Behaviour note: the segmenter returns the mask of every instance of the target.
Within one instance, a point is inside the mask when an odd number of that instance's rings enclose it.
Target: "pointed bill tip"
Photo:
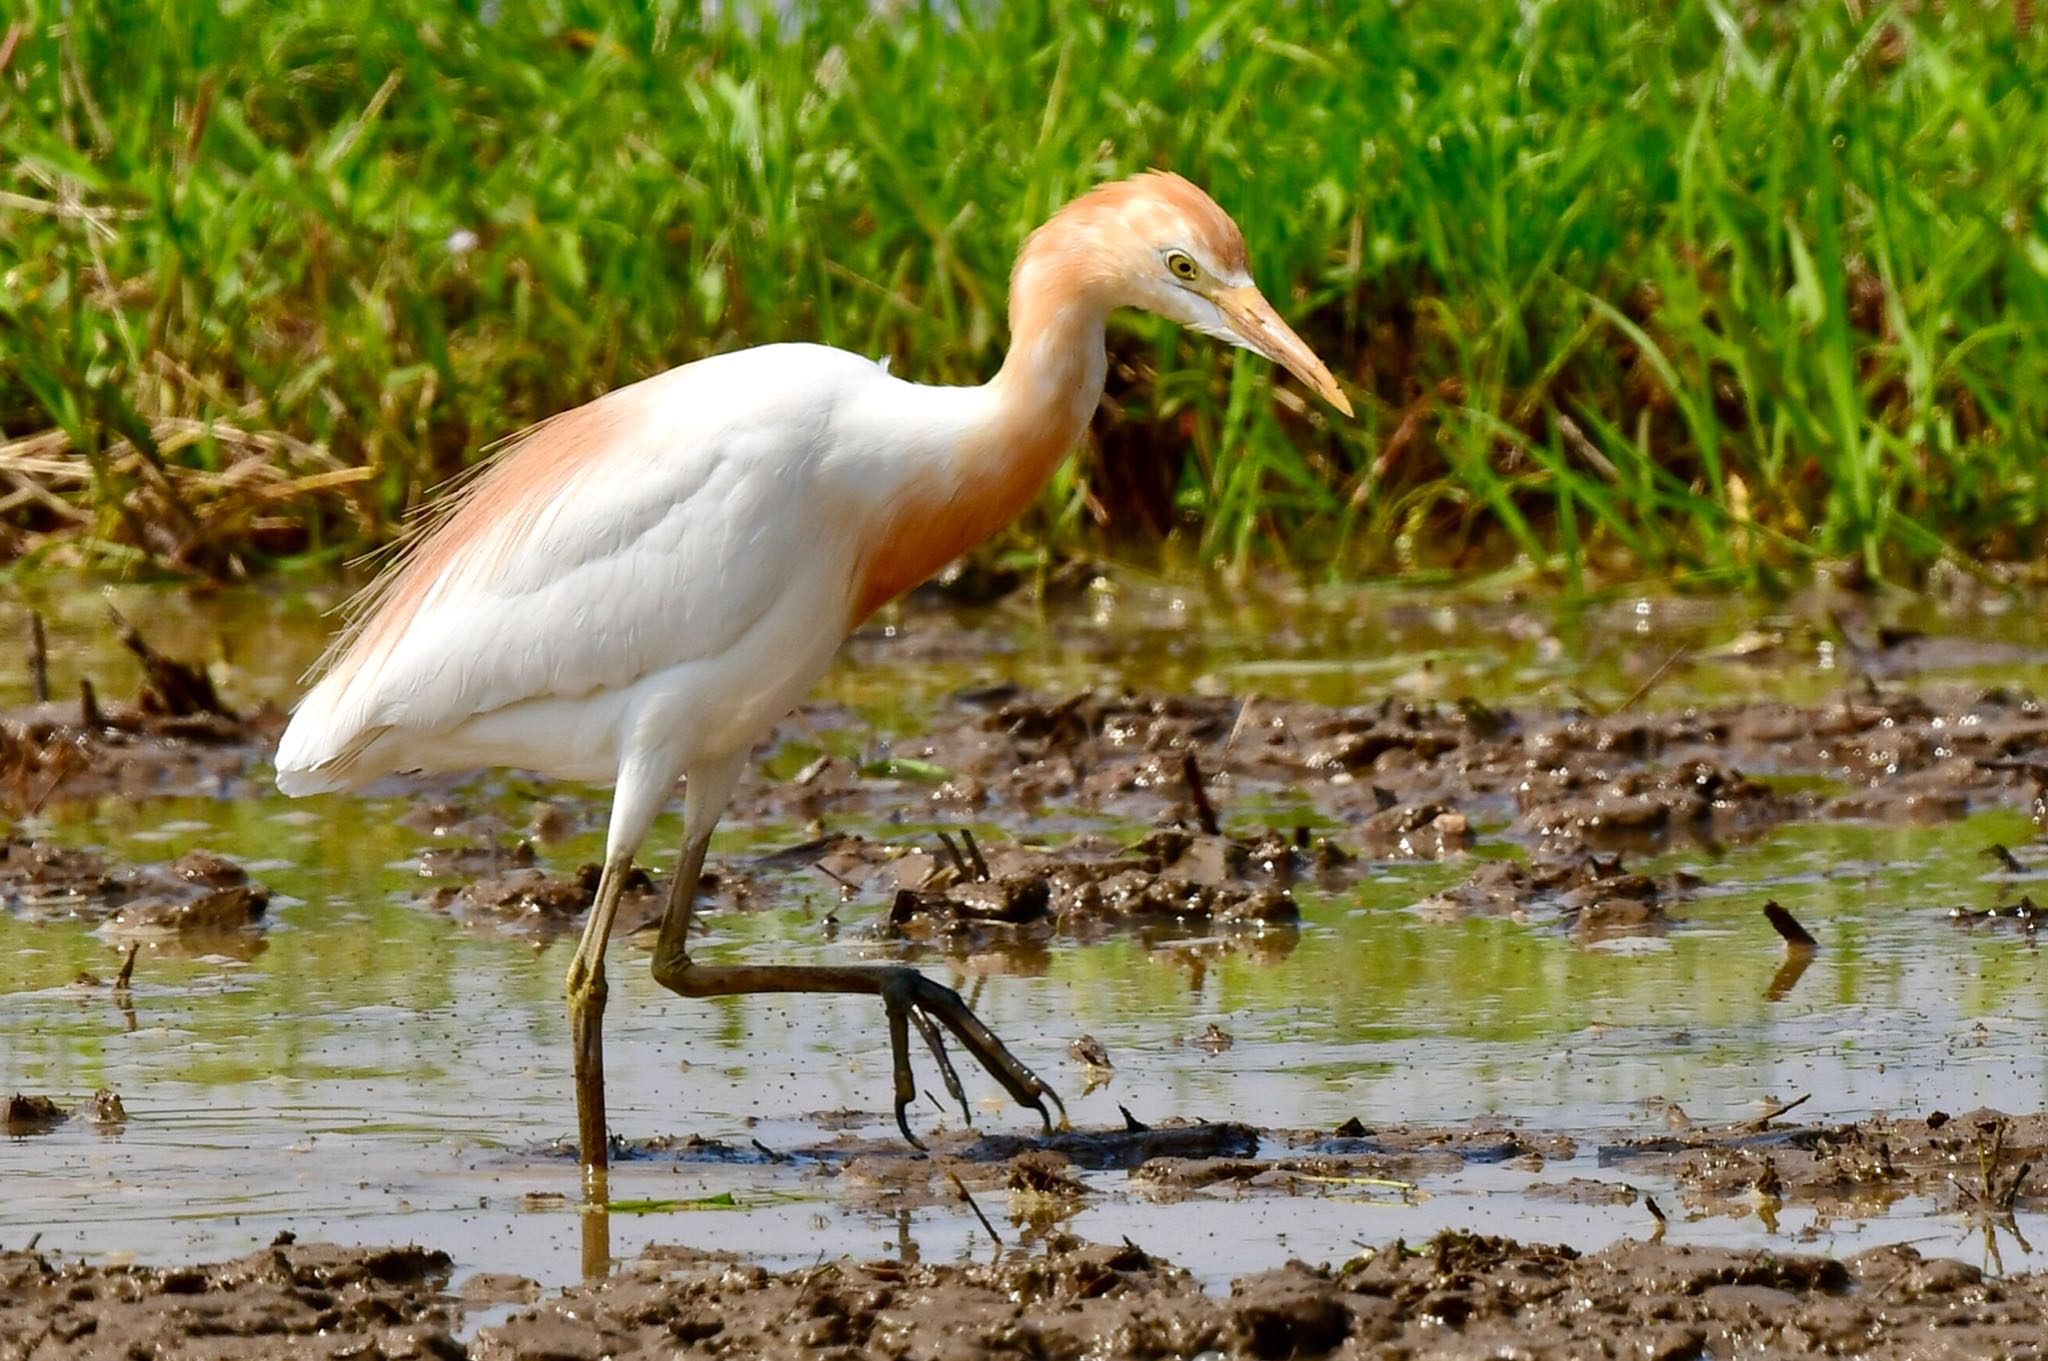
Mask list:
[[[1218,294],[1216,300],[1241,344],[1288,370],[1348,418],[1354,415],[1352,404],[1325,365],[1254,287],[1245,287]]]

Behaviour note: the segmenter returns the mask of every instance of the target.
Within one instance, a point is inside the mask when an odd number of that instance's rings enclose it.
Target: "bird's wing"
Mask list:
[[[732,647],[775,604],[794,567],[818,553],[821,515],[806,494],[841,389],[878,370],[856,357],[814,347],[773,347],[796,355],[749,351],[681,367],[548,421],[521,438],[367,596],[365,609],[295,713],[277,756],[281,787],[337,788],[355,754],[392,730],[428,736],[524,700],[590,696]]]

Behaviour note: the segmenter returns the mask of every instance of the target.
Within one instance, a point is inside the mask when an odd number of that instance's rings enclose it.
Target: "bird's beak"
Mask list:
[[[1354,414],[1352,405],[1321,360],[1279,316],[1255,286],[1220,289],[1213,296],[1239,343],[1288,370],[1348,417]]]

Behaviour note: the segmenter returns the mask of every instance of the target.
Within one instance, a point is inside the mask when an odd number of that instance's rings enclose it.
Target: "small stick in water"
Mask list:
[[[988,865],[971,830],[964,827],[960,830],[960,836],[968,858],[971,863],[974,877],[977,882],[988,882],[991,877]]]
[[[950,858],[955,869],[965,878],[973,878],[972,871],[960,848],[946,831],[938,830],[937,836]]]
[[[130,991],[133,972],[140,944],[131,944],[123,965],[118,974],[114,984],[114,991],[118,993]]]
[[[163,713],[176,718],[205,713],[234,721],[238,716],[221,701],[210,677],[203,667],[176,660],[156,651],[124,617],[109,604],[108,611],[122,644],[137,657],[145,672],[143,708],[150,709],[152,695]]]
[[[1227,760],[1233,751],[1238,738],[1259,700],[1259,696],[1254,693],[1246,696],[1243,700],[1223,747],[1223,757]]]
[[[1648,696],[1666,677],[1676,665],[1688,655],[1689,647],[1680,646],[1668,656],[1662,664],[1632,693],[1612,710],[1612,714],[1620,714],[1632,708]]]
[[[1198,761],[1193,750],[1184,751],[1182,765],[1184,778],[1199,825],[1204,834],[1213,836],[1219,834],[1220,828],[1216,812],[1205,789]]]
[[[1787,1102],[1777,1104],[1754,1119],[1745,1123],[1745,1127],[1752,1130],[1760,1131],[1766,1128],[1770,1122],[1807,1102],[1812,1094],[1806,1093]]]
[[[1817,948],[1818,941],[1785,909],[1774,900],[1766,903],[1762,910],[1766,919],[1791,949],[1812,951]]]
[[[954,1186],[998,1248],[1004,1244],[1002,1239],[956,1173],[948,1172],[948,1176]]]
[[[2010,873],[2025,873],[2025,867],[2005,845],[1994,842],[1985,848],[1984,854],[1998,861],[2003,869]]]
[[[44,620],[39,612],[30,611],[30,641],[29,672],[33,701],[39,704],[49,701],[47,644]]]
[[[105,718],[98,704],[95,690],[90,679],[82,677],[80,681],[81,701],[81,721],[86,730],[99,731],[107,726]]]

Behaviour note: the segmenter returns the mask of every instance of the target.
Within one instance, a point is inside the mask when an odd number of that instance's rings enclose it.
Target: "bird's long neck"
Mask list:
[[[1034,494],[1084,431],[1101,398],[1106,370],[1105,323],[1112,306],[1106,285],[1092,276],[1077,245],[1059,231],[1064,222],[1057,217],[1029,240],[1013,275],[1011,295],[1011,348],[1001,369],[986,389],[990,397],[990,428],[984,441],[971,441],[963,451],[972,461],[999,460],[1012,466]]]
[[[1015,518],[1027,507],[1081,436],[1100,400],[1106,371],[1104,328],[1113,301],[1106,282],[1090,270],[1078,227],[1057,216],[1028,241],[1013,275],[1011,295],[1011,348],[997,376],[972,393],[971,413],[893,508],[885,534],[864,561],[854,598],[853,619],[856,624],[889,600],[920,583]]]

